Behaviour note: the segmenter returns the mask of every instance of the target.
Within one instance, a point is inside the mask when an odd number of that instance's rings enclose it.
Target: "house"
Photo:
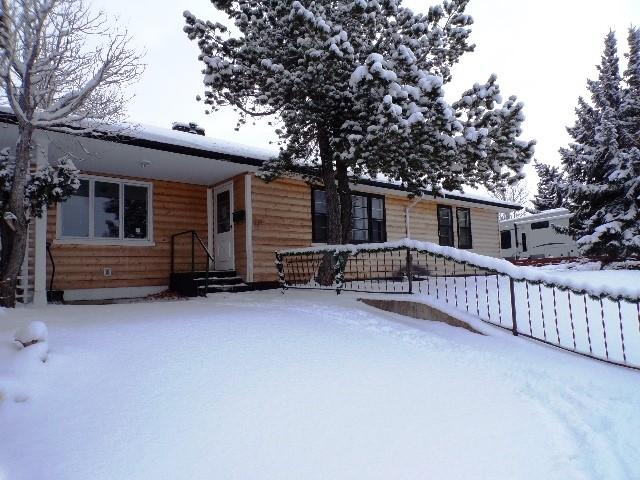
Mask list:
[[[29,254],[25,260],[21,282],[24,301],[46,303],[47,291],[63,293],[65,300],[81,300],[138,297],[156,293],[171,285],[182,290],[190,283],[198,293],[195,277],[211,276],[210,291],[249,287],[264,288],[276,285],[277,277],[273,256],[276,250],[322,243],[326,237],[326,212],[323,191],[293,177],[266,183],[255,175],[262,163],[274,153],[192,133],[151,127],[136,127],[104,133],[100,138],[49,131],[37,131],[36,163],[44,165],[69,154],[82,174],[81,186],[72,198],[49,209],[45,216],[30,223]],[[500,256],[498,213],[522,208],[520,206],[469,194],[446,192],[412,201],[399,185],[366,179],[353,186],[353,237],[355,242],[379,242],[407,237],[459,247],[495,257]],[[11,113],[0,114],[0,147],[15,146],[16,128]]]
[[[500,221],[501,256],[505,258],[530,259],[557,257],[573,257],[578,255],[578,250],[576,242],[571,236],[558,232],[554,227],[567,227],[571,216],[570,212],[563,208],[557,208],[518,218]]]

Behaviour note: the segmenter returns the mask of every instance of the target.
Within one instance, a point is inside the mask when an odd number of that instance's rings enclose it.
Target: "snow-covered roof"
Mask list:
[[[189,133],[155,126],[131,123],[111,126],[100,126],[97,139],[197,157],[230,162],[258,167],[265,161],[278,155],[278,148],[263,148],[251,146],[237,142]],[[522,209],[521,205],[496,199],[482,194],[442,190],[437,197],[455,200],[459,200],[501,208],[516,210]],[[400,183],[383,178],[361,178],[356,183],[400,191],[407,191]],[[15,118],[9,108],[0,105],[0,122],[15,123]],[[96,138],[96,134],[78,133],[81,135]]]
[[[189,133],[155,126],[145,125],[137,125],[127,130],[126,135],[139,139],[157,142],[169,145],[183,146],[196,149],[242,157],[251,158],[257,160],[264,161],[278,155],[278,150],[250,146],[245,144],[206,136],[196,135]]]
[[[508,219],[500,222],[501,225],[506,224],[520,224],[533,222],[543,220],[552,220],[556,219],[565,218],[572,215],[567,209],[563,208],[552,209],[543,211],[538,213],[528,215],[513,219]]]

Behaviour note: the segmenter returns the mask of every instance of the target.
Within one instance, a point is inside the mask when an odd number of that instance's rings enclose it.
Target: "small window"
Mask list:
[[[355,243],[359,243],[368,242],[370,238],[369,235],[369,224],[370,226],[369,217],[369,198],[361,195],[352,195],[352,241]]]
[[[148,189],[144,186],[124,185],[124,238],[131,239],[146,239],[148,234],[147,228],[148,222]]]
[[[61,206],[61,236],[89,238],[90,199],[90,185],[88,180],[80,180],[80,186]]]
[[[500,232],[501,242],[501,249],[504,250],[511,249],[512,247],[512,238],[511,231],[509,230],[504,230]]]
[[[225,190],[217,194],[216,199],[216,216],[217,222],[216,229],[216,233],[225,233],[231,231],[231,209],[230,190]]]
[[[528,251],[527,244],[527,238],[525,233],[522,233],[521,240],[522,238],[522,250],[523,252],[527,252]]]
[[[463,249],[472,249],[472,235],[471,224],[470,209],[466,208],[456,208],[457,223],[458,233],[458,248]]]
[[[384,197],[380,196],[361,193],[353,193],[352,198],[352,243],[381,242],[386,241],[385,210]],[[312,189],[312,241],[318,243],[325,243],[327,239],[327,213],[326,194],[324,190]]]
[[[438,205],[437,210],[438,228],[439,244],[443,246],[454,246],[453,218],[452,213],[452,208],[449,206]]]
[[[324,190],[312,190],[312,212],[313,216],[312,221],[312,236],[313,242],[324,243],[327,241],[327,211],[326,196]]]
[[[531,230],[545,229],[550,227],[549,221],[541,221],[539,222],[535,222],[531,223]]]
[[[99,241],[122,240],[150,240],[149,216],[150,188],[148,184],[128,183],[99,178],[81,178],[79,189],[65,201],[60,204],[60,218],[59,235],[61,239],[95,240]]]
[[[94,185],[94,238],[120,238],[120,185],[116,183],[96,181]]]
[[[371,237],[371,242],[377,243],[386,241],[385,218],[384,198],[380,197],[371,197],[371,228],[372,232]]]

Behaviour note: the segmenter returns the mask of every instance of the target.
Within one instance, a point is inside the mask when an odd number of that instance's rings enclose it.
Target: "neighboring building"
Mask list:
[[[274,286],[277,281],[274,252],[281,249],[322,243],[326,237],[326,214],[323,192],[299,179],[282,179],[267,184],[255,175],[260,165],[274,153],[188,133],[151,127],[137,127],[97,138],[49,131],[37,131],[37,164],[54,162],[64,155],[70,155],[82,174],[81,188],[68,201],[50,208],[44,217],[31,222],[29,254],[25,261],[22,285],[25,301],[46,302],[47,290],[62,291],[66,300],[99,299],[137,297],[158,292],[177,282],[180,273],[206,269],[209,250],[214,258],[210,265],[220,289],[247,285],[259,287]],[[497,213],[520,209],[519,205],[461,193],[450,193],[413,200],[397,185],[376,181],[362,181],[354,186],[354,242],[379,242],[407,237],[449,245],[496,257],[500,255]],[[0,114],[0,147],[13,147],[17,137],[12,114]],[[55,277],[50,284],[55,263]]]
[[[577,245],[572,237],[558,232],[554,227],[567,227],[571,216],[568,210],[563,208],[558,208],[518,218],[500,221],[501,257],[508,258],[533,259],[555,257],[573,257],[578,255]]]

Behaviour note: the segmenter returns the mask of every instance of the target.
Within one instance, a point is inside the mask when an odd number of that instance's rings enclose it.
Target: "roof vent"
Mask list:
[[[174,122],[172,125],[172,130],[180,131],[203,136],[205,135],[205,130],[196,123],[194,122],[185,123],[179,122]]]

